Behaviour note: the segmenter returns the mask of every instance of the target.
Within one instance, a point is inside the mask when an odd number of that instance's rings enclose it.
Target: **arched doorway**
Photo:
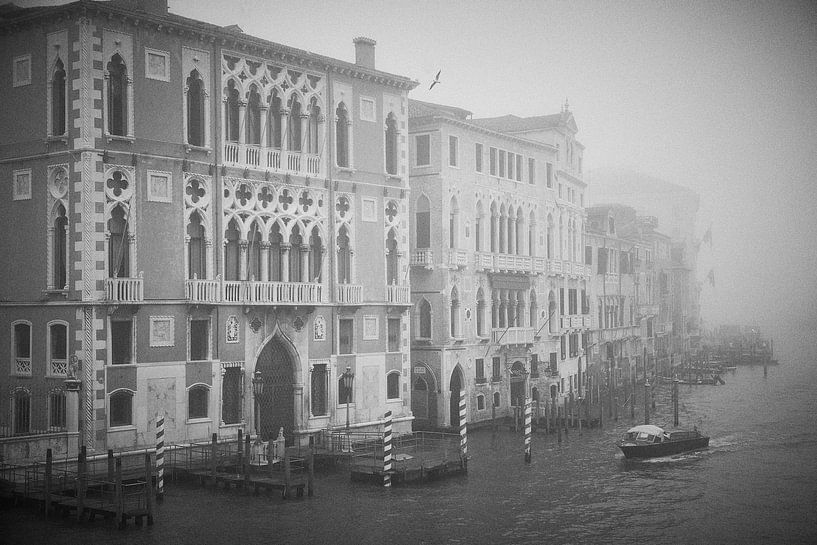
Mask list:
[[[412,400],[412,411],[415,418],[419,420],[427,420],[429,416],[429,387],[427,381],[422,377],[418,376],[413,383]]]
[[[451,375],[449,391],[450,389],[449,418],[450,426],[455,427],[459,426],[459,407],[460,393],[464,386],[464,382],[460,365],[456,366]]]
[[[526,371],[523,362],[518,360],[513,363],[511,370],[510,385],[511,401],[511,405],[523,407],[526,399],[525,387]]]
[[[416,361],[413,365],[413,372],[411,406],[413,414],[415,418],[413,426],[414,430],[430,429],[437,425],[437,393],[438,389],[435,375],[425,363]]]
[[[293,379],[295,366],[298,364],[297,355],[287,341],[279,336],[275,336],[264,347],[256,363],[255,370],[261,372],[261,377],[264,382],[264,391],[257,399],[259,416],[259,433],[263,441],[274,439],[278,436],[279,429],[283,428],[284,435],[287,439],[287,443],[291,443],[293,437],[292,433],[295,425]]]

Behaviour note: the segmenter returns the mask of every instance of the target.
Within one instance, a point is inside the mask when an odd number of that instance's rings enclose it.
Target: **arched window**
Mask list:
[[[197,212],[193,212],[190,216],[187,229],[187,234],[189,238],[188,249],[188,279],[196,278],[203,279],[207,277],[205,244],[204,240],[205,234],[204,227],[201,222],[201,218]]]
[[[314,364],[311,369],[311,374],[310,404],[312,416],[323,416],[328,414],[328,373],[326,364]]]
[[[231,219],[225,234],[225,239],[226,243],[224,247],[225,256],[224,261],[225,280],[232,281],[239,280],[239,262],[240,256],[239,247],[240,231],[237,223],[235,219]]]
[[[458,247],[459,227],[459,211],[457,201],[455,197],[452,197],[450,204],[449,215],[449,248],[454,249]]]
[[[483,395],[478,395],[477,398],[477,410],[481,410],[485,409],[485,396]]]
[[[344,225],[339,229],[337,240],[337,254],[338,258],[337,263],[337,281],[342,284],[347,284],[351,282],[351,254],[350,239],[347,227]]]
[[[396,371],[393,371],[387,374],[387,399],[392,400],[396,399],[400,399],[400,373]]]
[[[531,211],[529,220],[528,231],[528,253],[531,257],[536,255],[536,236],[535,232],[536,228],[536,219],[535,212]]]
[[[188,391],[188,419],[200,419],[208,417],[209,388],[206,385],[198,384],[191,387]]]
[[[67,375],[68,342],[67,325],[62,323],[54,323],[49,326],[48,334],[49,338],[48,342],[49,354],[49,359],[47,373],[51,375]]]
[[[387,285],[394,285],[399,283],[399,262],[397,246],[397,237],[394,229],[393,228],[389,230],[386,242],[386,259]]]
[[[499,392],[495,392],[493,396],[493,406],[495,407],[499,407],[500,405],[500,394]]]
[[[554,223],[552,215],[548,215],[547,222],[547,231],[546,235],[547,249],[547,258],[552,259],[555,257],[554,252]]]
[[[282,277],[281,270],[283,260],[282,259],[282,249],[283,237],[280,231],[280,227],[278,223],[275,223],[270,231],[269,239],[270,247],[268,256],[269,264],[268,262],[269,280],[272,281],[281,281]]]
[[[290,248],[289,271],[289,278],[290,282],[302,282],[302,267],[301,258],[303,239],[299,228],[296,224],[292,230],[289,239]]]
[[[309,245],[310,246],[309,265],[310,274],[309,281],[312,282],[321,282],[322,269],[323,247],[319,229],[316,225],[312,230]]]
[[[261,97],[255,84],[250,86],[248,97],[246,116],[246,143],[253,145],[261,145]]]
[[[530,292],[529,320],[529,327],[533,328],[538,329],[538,309],[536,299],[536,292],[532,289]]]
[[[118,390],[111,394],[109,400],[109,413],[110,427],[115,427],[128,426],[132,425],[132,412],[133,392],[129,390]]]
[[[54,230],[53,245],[53,271],[52,271],[54,286],[57,289],[67,289],[67,250],[68,220],[66,216],[66,211],[62,204],[59,204],[56,211],[53,226]]]
[[[198,71],[192,70],[187,80],[187,141],[190,145],[197,146],[205,146],[204,132],[205,126],[205,109],[204,84]]]
[[[558,333],[559,328],[558,327],[559,316],[557,314],[557,308],[556,303],[555,296],[554,292],[550,291],[548,298],[548,329],[549,333],[554,334]]]
[[[476,324],[477,328],[477,336],[485,336],[485,318],[484,314],[486,310],[486,307],[483,288],[481,286],[478,290],[476,300],[477,298]]]
[[[239,92],[234,81],[230,80],[227,86],[226,95],[227,99],[225,105],[225,122],[226,140],[233,142],[239,142],[239,131],[240,127],[239,120]]]
[[[290,99],[289,107],[290,111],[287,126],[288,135],[287,136],[287,149],[290,151],[301,151],[301,140],[302,136],[301,123],[301,105],[296,96],[294,94]]]
[[[110,234],[108,249],[108,267],[109,277],[114,278],[128,278],[130,269],[129,258],[128,223],[125,209],[121,206],[115,206],[111,212],[111,216],[108,222],[108,230]]]
[[[345,104],[341,101],[336,110],[336,156],[337,166],[342,167],[350,167],[349,156],[349,115]]]
[[[313,154],[319,154],[320,150],[319,133],[319,125],[321,110],[316,98],[311,99],[309,109],[309,115],[307,127],[308,132],[307,141],[308,153]]]
[[[482,241],[483,219],[483,211],[481,202],[477,202],[476,213],[474,228],[475,251],[482,251]]]
[[[397,169],[398,159],[397,155],[398,149],[398,130],[396,117],[391,111],[387,117],[386,121],[385,140],[385,164],[387,173],[393,175],[397,175]]]
[[[31,335],[31,324],[27,322],[18,322],[13,324],[14,348],[14,368],[17,375],[31,375],[31,364],[32,366],[31,351],[32,342]]]
[[[416,210],[416,219],[415,223],[416,235],[416,247],[425,249],[430,247],[430,207],[428,199],[425,195],[421,195],[417,201]]]
[[[114,54],[108,63],[107,67],[109,79],[108,90],[108,133],[114,135],[126,136],[128,132],[127,122],[128,118],[127,104],[128,81],[127,68],[122,57],[118,54]]]
[[[282,119],[281,114],[282,105],[280,96],[274,91],[270,105],[269,126],[268,135],[269,133],[268,141],[271,148],[280,149],[282,141],[281,134]]]
[[[499,234],[499,229],[498,227],[499,215],[495,201],[491,206],[490,229],[490,250],[493,254],[499,252],[498,240]]]
[[[66,130],[66,75],[62,60],[57,58],[51,84],[52,88],[51,98],[52,130],[52,136],[60,136],[65,134]]]
[[[419,304],[418,312],[419,314],[419,338],[430,339],[431,337],[431,305],[426,299],[422,299]]]
[[[507,236],[508,216],[504,204],[500,206],[499,219],[499,225],[498,234],[499,238],[497,251],[500,253],[507,253]]]
[[[521,207],[517,209],[516,216],[516,227],[515,232],[516,236],[515,245],[515,251],[517,255],[524,255],[526,248],[524,242],[524,238],[526,234],[525,219],[523,211]]]
[[[29,392],[23,389],[19,389],[15,391],[13,399],[14,408],[13,435],[23,435],[31,432],[31,396]]]
[[[48,430],[53,432],[64,431],[66,430],[66,395],[64,390],[51,391],[48,398],[48,412],[49,416],[48,425]]]
[[[450,336],[454,338],[458,337],[460,332],[459,316],[460,304],[457,290],[455,286],[451,291],[450,296]]]
[[[262,235],[257,221],[253,223],[247,235],[247,280],[262,280],[261,275],[261,247]]]

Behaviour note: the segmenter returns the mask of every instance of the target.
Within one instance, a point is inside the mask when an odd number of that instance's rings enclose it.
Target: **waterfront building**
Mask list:
[[[9,363],[0,373],[0,438],[5,458],[40,456],[43,444],[121,449],[152,445],[157,415],[164,415],[166,442],[234,436],[240,427],[267,440],[282,431],[289,442],[306,442],[320,430],[346,426],[347,416],[356,430],[375,427],[385,411],[392,410],[396,434],[410,430],[408,241],[408,92],[417,82],[375,69],[375,41],[355,38],[355,62],[345,62],[244,34],[236,25],[221,27],[168,13],[166,0],[79,1],[60,6],[22,9],[7,5],[0,8],[0,87],[0,179],[5,181],[0,203],[0,278],[0,343]],[[346,369],[355,376],[350,388],[342,378]],[[18,440],[40,434],[43,440]]]
[[[412,363],[412,410],[418,427],[439,427],[457,425],[459,391],[466,390],[469,423],[512,415],[528,395],[541,403],[574,392],[580,381],[581,333],[590,328],[590,316],[585,308],[587,271],[582,262],[585,186],[581,179],[581,145],[575,141],[576,124],[567,108],[554,116],[472,119],[471,111],[411,100],[409,106],[411,217]]]

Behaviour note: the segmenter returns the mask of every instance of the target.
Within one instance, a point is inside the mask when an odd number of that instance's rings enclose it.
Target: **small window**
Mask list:
[[[528,184],[535,184],[535,158],[528,158]]]
[[[495,407],[499,407],[500,405],[500,394],[499,392],[495,392],[493,396],[493,406]]]
[[[477,398],[477,409],[480,410],[484,410],[485,408],[485,397],[482,395],[478,395]]]
[[[496,382],[501,379],[501,361],[500,357],[492,357],[492,381]]]
[[[367,97],[360,97],[360,119],[364,121],[376,122],[375,103],[375,99]]]
[[[47,369],[47,373],[52,375],[63,376],[67,375],[67,350],[68,346],[67,327],[65,324],[58,323],[49,325],[49,352],[50,356]]]
[[[453,167],[459,167],[458,156],[458,137],[454,136],[449,136],[449,165]]]
[[[396,399],[400,399],[400,372],[390,372],[387,376],[387,399],[392,400]]]
[[[499,169],[498,176],[503,178],[506,177],[506,160],[507,152],[504,150],[499,150]]]
[[[548,188],[552,188],[553,186],[553,164],[548,162],[546,165],[546,176],[547,174],[546,184]]]
[[[13,399],[13,434],[18,435],[27,434],[31,432],[31,394],[23,389],[15,391]]]
[[[483,173],[483,145],[480,143],[475,143],[475,168],[476,172]]]
[[[170,55],[166,52],[145,48],[145,56],[146,78],[168,82],[170,80]]]
[[[328,414],[327,391],[327,382],[328,374],[326,364],[316,364],[312,367],[311,378],[311,395],[310,399],[311,409],[312,416],[323,416]]]
[[[226,424],[235,424],[240,422],[242,417],[241,411],[242,401],[242,391],[241,386],[243,377],[241,367],[235,366],[223,368],[222,389],[221,395],[222,399],[222,410],[221,419]]]
[[[132,409],[133,393],[128,390],[121,390],[111,394],[109,404],[110,426],[115,427],[128,426],[132,425]]]
[[[339,354],[351,354],[353,351],[353,335],[354,319],[339,319]]]
[[[379,338],[379,329],[378,316],[368,315],[363,317],[363,340],[375,340]]]
[[[116,365],[133,363],[132,352],[132,321],[128,320],[126,321],[111,321],[110,325],[111,335],[111,364]]]
[[[400,350],[401,318],[388,318],[388,352],[399,352]]]
[[[484,358],[477,358],[475,361],[476,366],[475,375],[477,380],[486,378],[485,377],[484,362]]]
[[[31,199],[31,169],[25,169],[23,170],[17,170],[13,171],[13,200],[26,200]]]
[[[210,324],[209,320],[200,320],[194,319],[190,321],[190,361],[202,361],[209,360],[209,334]]]
[[[492,147],[489,150],[489,171],[490,175],[495,176],[497,175],[497,149]]]
[[[430,165],[430,135],[427,134],[423,135],[419,135],[415,136],[415,162],[416,166],[426,166]]]
[[[188,390],[188,419],[202,419],[208,417],[209,388],[204,385],[195,385]]]
[[[31,325],[26,322],[21,322],[13,324],[14,345],[14,370],[17,375],[23,375],[30,376],[32,372],[31,343]]]
[[[27,54],[13,58],[13,86],[17,87],[31,84],[31,55]]]

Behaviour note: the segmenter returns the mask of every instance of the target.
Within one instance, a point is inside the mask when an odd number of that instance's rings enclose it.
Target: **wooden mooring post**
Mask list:
[[[242,471],[243,463],[242,461],[243,457],[243,449],[244,445],[243,436],[243,431],[240,427],[237,431],[237,451],[236,472],[239,473]]]
[[[564,399],[564,416],[563,421],[565,437],[566,439],[568,435],[569,422],[568,417],[568,410],[569,406],[568,403],[568,399],[566,396]]]
[[[52,449],[48,447],[46,454],[45,478],[44,491],[44,508],[46,519],[50,513],[51,505],[52,472],[53,468],[53,456]]]
[[[122,485],[122,464],[121,457],[116,459],[115,464],[115,489],[116,523],[121,530],[125,527],[124,512],[123,483]]]
[[[311,497],[314,493],[314,454],[311,449],[307,458],[307,495]]]
[[[524,437],[525,450],[524,459],[526,463],[531,463],[531,446],[532,434],[531,401],[526,397],[524,409],[524,429],[525,439]]]
[[[289,451],[285,446],[284,451],[284,480],[285,488],[283,496],[284,496],[284,499],[291,499],[291,463]]]
[[[210,459],[211,467],[211,473],[213,478],[215,479],[217,467],[218,445],[218,441],[217,434],[213,432],[211,440],[211,461]]]
[[[251,448],[251,438],[248,433],[245,437],[244,446],[244,450],[243,465],[241,468],[242,473],[245,484],[246,487],[250,480],[249,473],[250,450]]]
[[[154,491],[152,470],[151,457],[150,453],[146,452],[145,455],[145,488],[144,492],[145,496],[145,502],[147,514],[147,524],[152,525],[154,521],[154,513],[155,509],[154,500]]]
[[[86,482],[86,474],[87,464],[86,466],[87,449],[85,445],[82,445],[78,457],[77,477],[76,488],[76,496],[77,500],[76,515],[78,521],[80,521],[84,512],[84,503],[87,485]]]

